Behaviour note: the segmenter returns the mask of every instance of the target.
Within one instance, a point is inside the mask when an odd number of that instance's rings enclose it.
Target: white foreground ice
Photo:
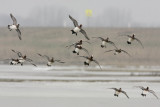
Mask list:
[[[159,76],[147,71],[141,73],[139,72],[134,72],[134,77],[132,73],[124,71],[105,71],[101,72],[91,71],[84,71],[83,69],[79,70],[75,70],[77,68],[72,68],[73,70],[71,70],[66,67],[64,72],[63,69],[59,67],[55,68],[56,69],[44,67],[35,68],[30,66],[18,67],[20,66],[1,66],[0,73],[0,106],[3,107],[118,107],[116,106],[123,107],[160,107],[160,100],[157,100],[152,94],[148,94],[146,98],[145,98],[140,95],[142,91],[132,86],[148,86],[156,92],[157,96],[160,96],[160,87]],[[107,88],[113,88],[111,87],[121,88],[126,91],[130,99],[127,99],[126,95],[121,94],[118,98],[113,95],[114,91]],[[156,74],[159,74],[159,71],[157,69]],[[143,81],[136,82],[137,79]],[[104,81],[101,80],[107,80],[110,82]],[[69,79],[71,81],[65,81]],[[93,81],[87,81],[91,79]],[[148,81],[148,79],[151,80],[153,81]]]

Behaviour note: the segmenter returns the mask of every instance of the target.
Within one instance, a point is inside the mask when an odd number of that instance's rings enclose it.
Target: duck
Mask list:
[[[101,44],[101,48],[106,48],[106,43],[108,43],[114,46],[115,47],[116,47],[114,42],[113,42],[109,40],[109,37],[108,37],[105,39],[101,37],[91,37],[94,38],[99,39],[103,42]]]
[[[80,32],[84,35],[87,40],[90,40],[89,36],[88,38],[86,31],[85,33],[85,30],[82,29],[82,24],[78,25],[78,23],[74,18],[69,15],[69,17],[72,21],[75,27],[75,28],[71,30],[72,34],[78,35],[76,34],[79,32]]]
[[[142,47],[143,49],[144,47],[142,43],[139,39],[135,37],[135,34],[131,35],[133,36],[128,35],[124,35],[128,37],[127,44],[131,44],[133,41],[137,41]]]
[[[16,65],[20,63],[18,59],[14,59],[12,58],[10,62],[10,65]]]
[[[33,60],[29,58],[28,59],[26,55],[22,55],[22,53],[18,51],[12,49],[12,53],[13,52],[17,54],[19,58],[18,59],[18,65],[20,63],[22,67],[25,61],[26,63],[26,61],[33,65],[37,67],[37,65],[33,63]]]
[[[126,51],[121,49],[116,48],[116,49],[105,51],[105,53],[108,52],[115,51],[114,55],[120,54],[122,52],[128,55],[128,56],[132,56]]]
[[[13,21],[13,24],[12,25],[8,25],[8,28],[10,31],[15,30],[17,31],[19,39],[22,40],[21,36],[21,32],[19,28],[20,24],[17,24],[17,20],[16,19],[12,14],[11,12],[10,15],[10,16]]]
[[[91,62],[93,62],[97,64],[100,68],[102,70],[101,66],[100,66],[99,62],[94,59],[93,60],[93,55],[89,56],[79,56],[85,58],[86,60],[85,62],[84,60],[84,65],[85,65],[89,66]]]
[[[47,58],[48,61],[47,64],[48,67],[53,66],[51,65],[55,62],[62,63],[66,63],[61,61],[62,60],[56,60],[52,57],[53,58],[49,58],[47,55],[42,55],[38,53],[37,53],[39,56]]]
[[[147,94],[150,93],[154,95],[157,99],[159,99],[155,92],[154,91],[149,89],[149,87],[144,88],[143,86],[135,86],[136,88],[140,88],[142,91],[141,95],[144,97],[146,97]]]
[[[123,93],[125,96],[126,94],[126,96],[129,100],[129,97],[125,91],[123,91],[120,87],[119,89],[115,88],[108,88],[111,89],[115,90],[114,96],[117,96],[118,97],[120,93]]]
[[[75,45],[75,48],[72,52],[77,54],[78,56],[80,51],[81,50],[85,51],[89,56],[89,54],[88,50],[82,47],[83,46]]]
[[[69,48],[73,46],[82,46],[82,43],[85,42],[89,44],[91,44],[91,43],[87,41],[79,40],[78,42],[74,43],[70,44],[72,45],[67,45],[66,48]]]
[[[10,61],[10,65],[16,65],[20,63],[18,59],[10,58],[9,59],[5,59],[1,60],[0,61]]]

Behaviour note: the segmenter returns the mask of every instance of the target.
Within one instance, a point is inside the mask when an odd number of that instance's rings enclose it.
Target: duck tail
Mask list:
[[[77,34],[74,30],[70,30],[72,31],[72,34],[76,34],[77,36]]]

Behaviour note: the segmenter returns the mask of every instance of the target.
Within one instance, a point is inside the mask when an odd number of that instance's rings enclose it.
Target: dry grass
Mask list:
[[[160,29],[158,28],[85,28],[85,29],[91,39],[90,41],[93,42],[91,45],[87,44],[82,45],[89,50],[90,54],[93,54],[97,60],[98,61],[99,61],[101,65],[155,65],[159,65],[160,63]],[[79,64],[77,65],[83,64],[84,59],[82,58],[77,57],[77,55],[72,54],[72,52],[73,48],[69,49],[65,48],[65,46],[80,40],[81,39],[85,40],[85,39],[82,34],[79,33],[77,37],[76,36],[71,34],[70,29],[72,28],[21,28],[22,34],[22,41],[19,40],[15,31],[11,31],[11,32],[6,28],[1,28],[0,31],[0,53],[1,59],[9,58],[12,57],[16,57],[16,55],[10,50],[13,49],[18,50],[26,54],[37,62],[41,62],[46,61],[42,59],[35,53],[38,53],[45,54],[49,56],[53,56],[56,58],[64,60],[69,64]],[[100,48],[100,41],[92,38],[90,37],[94,37],[95,36],[109,37],[112,41],[114,41],[118,47],[123,49],[129,52],[132,56],[133,57],[128,57],[128,56],[124,54],[120,54],[116,56],[114,56],[112,52],[103,54],[105,50],[111,49],[115,48],[110,45],[105,49]],[[133,34],[131,33],[135,33],[137,37],[141,40],[145,48],[143,50],[141,47],[138,43],[134,42],[133,44],[129,46],[126,42],[127,38],[125,37],[118,36],[118,35],[127,34]],[[82,52],[81,55],[86,55],[86,54]]]

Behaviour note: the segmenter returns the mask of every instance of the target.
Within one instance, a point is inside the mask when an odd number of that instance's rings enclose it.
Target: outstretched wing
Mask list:
[[[12,52],[16,53],[19,57],[22,57],[22,53],[18,51],[16,51],[12,49]]]
[[[129,97],[125,91],[120,91],[124,94],[125,94],[128,99],[129,99]]]
[[[123,50],[120,50],[123,52],[130,56],[131,56],[129,53]]]
[[[110,41],[107,42],[112,45],[117,49],[118,49],[115,44],[114,42]]]
[[[94,62],[100,67],[101,71],[102,69],[99,63],[97,62],[99,61],[93,60],[93,62]]]
[[[37,67],[37,65],[31,62],[30,62],[33,66]]]
[[[135,40],[139,42],[141,45],[143,49],[144,47],[142,43],[139,39],[135,38]]]
[[[88,55],[89,57],[89,53],[87,49],[83,48],[81,49],[86,52]]]
[[[65,47],[68,48],[68,49],[76,44],[77,43],[74,43]]]
[[[38,53],[37,53],[39,56],[47,58],[48,61],[50,61],[50,58],[46,55],[42,55]]]
[[[16,29],[16,30],[18,34],[19,39],[21,40],[21,31],[18,29]]]
[[[78,27],[78,22],[73,18],[69,15],[69,17],[72,21],[75,27]]]
[[[153,90],[149,90],[149,92],[153,94],[158,100],[159,98],[158,97]]]
[[[106,40],[104,38],[100,37],[91,37],[94,38],[101,39],[102,41]]]
[[[82,41],[85,42],[89,44],[91,44],[91,43],[87,41]]]
[[[80,31],[86,38],[86,39],[90,40],[89,37],[88,37],[86,32],[82,29]]]
[[[115,49],[113,50],[109,50],[104,52],[104,53],[108,52],[115,51]]]
[[[133,87],[139,88],[143,90],[146,89],[142,86],[135,86]]]
[[[13,21],[13,25],[17,25],[17,21],[15,17],[10,13],[11,18]]]
[[[118,91],[118,89],[116,88],[108,88],[110,89],[114,89],[112,90]]]
[[[26,58],[26,61],[30,62],[34,61],[32,59],[28,58]]]
[[[66,63],[61,61],[61,60],[53,60],[60,63]]]
[[[86,56],[78,56],[81,57],[88,59],[90,57]]]

